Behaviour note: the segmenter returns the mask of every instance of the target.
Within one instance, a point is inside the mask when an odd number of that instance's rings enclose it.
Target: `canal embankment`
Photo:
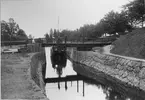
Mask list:
[[[37,52],[39,53],[36,53],[32,56],[31,61],[30,65],[31,63],[30,71],[31,77],[34,81],[40,88],[43,93],[45,94],[45,80],[46,66],[46,61],[45,52]]]
[[[74,48],[68,48],[68,53],[67,53],[70,60],[74,62],[76,64],[83,65],[81,66],[75,66],[74,69],[77,72],[83,75],[96,80],[100,80],[102,82],[108,82],[108,81],[117,83],[116,84],[116,87],[119,87],[122,92],[127,91],[125,92],[132,90],[130,91],[135,93],[133,94],[140,95],[142,94],[143,98],[145,98],[144,96],[145,90],[145,62],[137,60],[132,60],[120,57],[117,56],[104,54],[99,52],[87,51],[78,51]],[[117,88],[116,88],[116,89],[120,90]]]
[[[44,81],[46,64],[44,48],[37,50],[37,52],[35,52],[36,50],[32,47],[31,51],[27,52],[17,53],[7,53],[1,54],[1,99],[29,99],[34,100],[39,99],[44,100],[48,100],[48,99],[45,94],[45,88],[44,90],[45,85]]]
[[[29,53],[24,55],[20,53],[15,53],[17,54],[2,54],[1,57],[1,99],[30,99],[35,100],[37,99],[48,100],[42,90],[34,81],[31,77],[31,72],[30,67],[31,69],[30,61],[32,64],[31,59],[32,58],[33,58],[35,54],[36,53]]]

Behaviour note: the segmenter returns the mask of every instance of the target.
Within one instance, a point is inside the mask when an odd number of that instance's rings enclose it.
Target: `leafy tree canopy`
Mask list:
[[[28,39],[28,38],[24,30],[19,28],[19,25],[15,22],[13,18],[11,18],[10,17],[9,22],[7,22],[3,20],[1,22],[1,40],[4,41],[13,41],[20,40],[24,40]]]
[[[111,35],[117,35],[116,33],[120,34],[118,35],[125,34],[125,31],[131,31],[138,26],[144,27],[145,17],[145,1],[143,0],[134,0],[123,6],[123,10],[121,12],[117,12],[111,11],[106,14],[98,23],[94,24],[86,24],[79,28],[75,30],[69,30],[65,29],[60,32],[58,32],[55,28],[53,32],[52,28],[50,31],[50,35],[54,37],[55,39],[58,35],[62,37],[67,37],[67,40],[80,41],[89,40],[94,38],[96,39],[107,33]]]
[[[132,1],[129,3],[123,6],[125,11],[127,12],[127,15],[129,22],[130,20],[131,26],[132,24],[135,28],[137,25],[141,25],[142,28],[144,26],[145,18],[145,1],[143,0],[135,0],[133,1]]]

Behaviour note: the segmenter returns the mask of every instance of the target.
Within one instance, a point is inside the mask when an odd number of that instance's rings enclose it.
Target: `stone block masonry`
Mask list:
[[[40,87],[42,92],[45,94],[45,84],[44,80],[45,78],[46,64],[45,52],[38,52],[40,53],[35,53],[31,59],[31,67],[30,72],[31,70],[30,74],[31,72],[31,76],[35,83]]]
[[[111,55],[103,54],[98,52],[88,51],[78,51],[74,48],[68,48],[68,53],[67,53],[70,59],[75,62],[78,62],[87,66],[94,69],[104,73],[126,84],[128,84],[128,85],[139,89],[145,91],[145,62],[142,61],[132,60],[124,58]]]

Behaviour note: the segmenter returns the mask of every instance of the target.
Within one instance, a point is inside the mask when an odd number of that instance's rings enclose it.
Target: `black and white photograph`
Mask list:
[[[0,99],[5,100],[145,100],[145,0],[0,0],[0,18],[1,48],[0,61],[1,59],[0,76],[1,90]]]

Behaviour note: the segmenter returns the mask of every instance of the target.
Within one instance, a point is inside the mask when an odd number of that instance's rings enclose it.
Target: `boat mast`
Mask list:
[[[58,36],[60,36],[59,31],[59,15],[58,18]]]

